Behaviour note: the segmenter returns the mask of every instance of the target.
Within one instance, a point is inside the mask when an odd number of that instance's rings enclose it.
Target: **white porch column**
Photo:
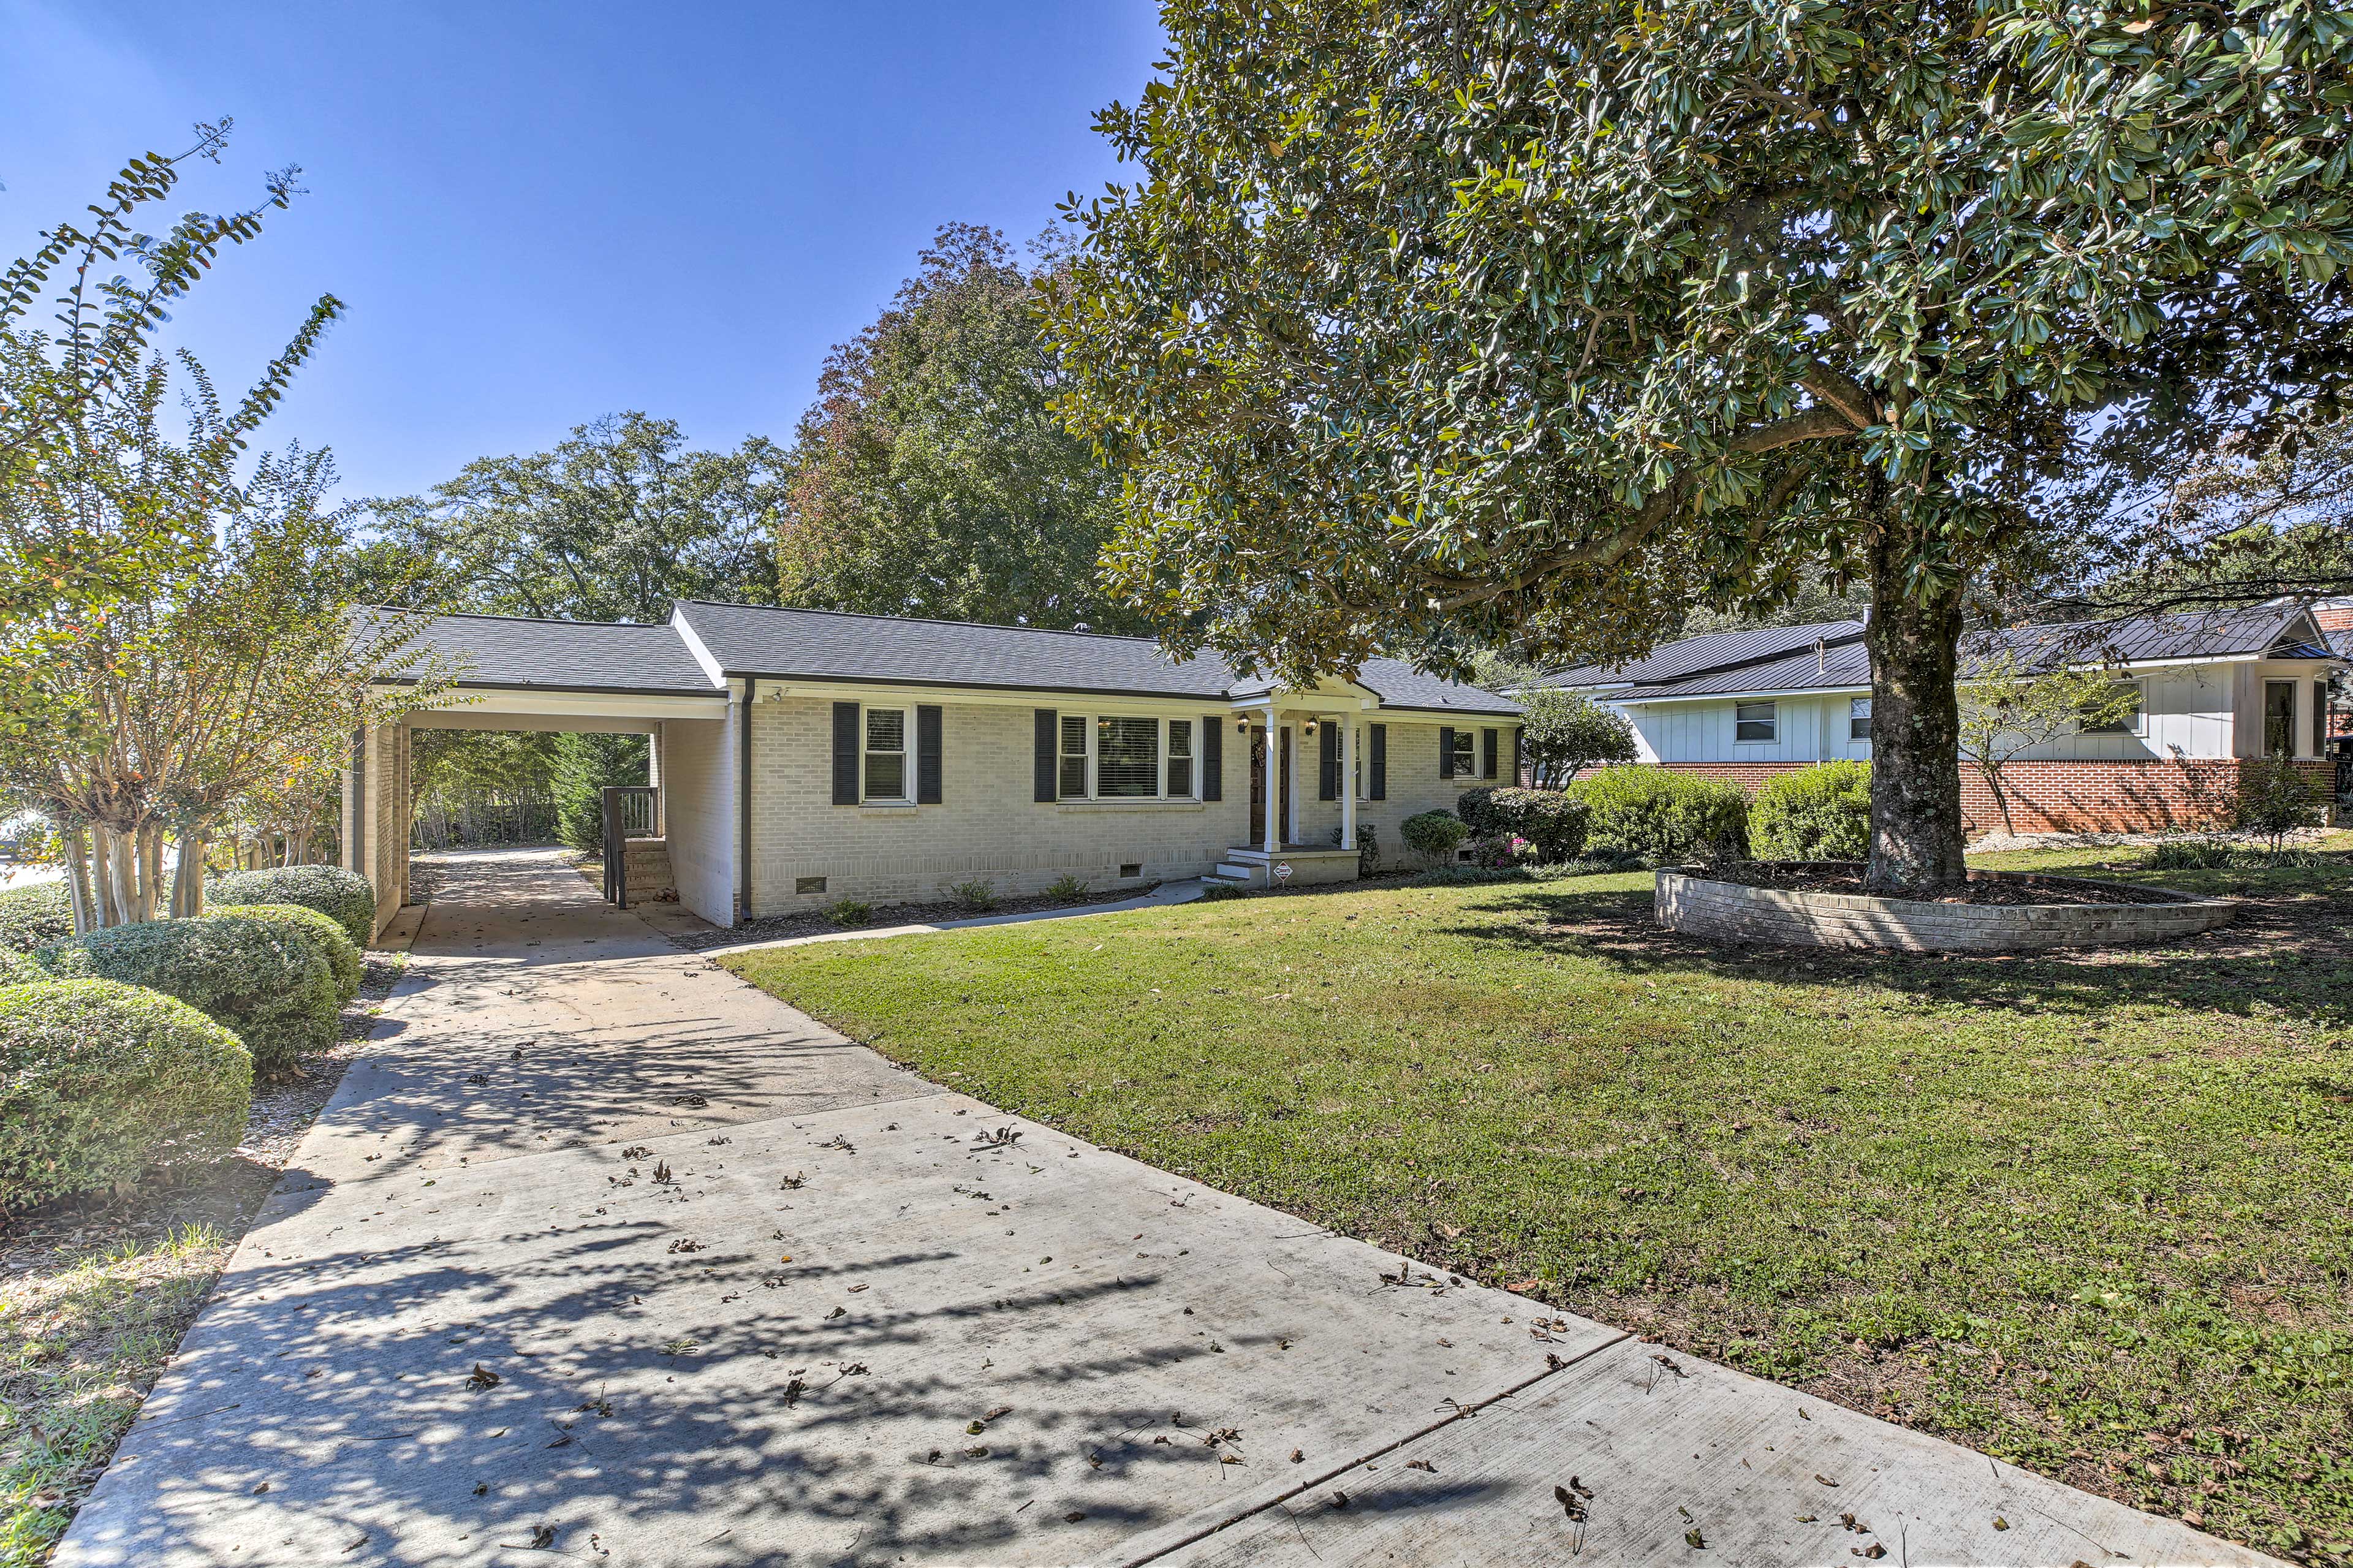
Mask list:
[[[1276,712],[1271,705],[1266,712],[1263,775],[1263,822],[1264,844],[1269,854],[1273,856],[1279,850],[1281,843],[1280,825],[1282,805],[1281,800],[1282,778],[1280,727]]]
[[[1341,802],[1341,848],[1355,848],[1356,839],[1355,784],[1357,740],[1357,725],[1352,721],[1341,721],[1341,737],[1338,785]]]

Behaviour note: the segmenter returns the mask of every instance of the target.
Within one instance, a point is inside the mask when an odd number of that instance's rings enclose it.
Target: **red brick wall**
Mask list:
[[[2016,832],[2148,831],[2169,827],[2194,829],[2227,826],[2242,773],[2263,765],[2253,759],[2210,758],[2179,760],[2013,762],[2003,772]],[[1770,777],[1816,765],[1810,763],[1684,763],[1662,764],[1672,769],[1736,782],[1752,794]],[[1963,810],[1972,834],[2001,830],[2003,817],[1981,770],[1964,763],[1962,782]],[[2300,760],[2296,764],[2316,794],[2325,799],[2332,786],[2329,763]]]

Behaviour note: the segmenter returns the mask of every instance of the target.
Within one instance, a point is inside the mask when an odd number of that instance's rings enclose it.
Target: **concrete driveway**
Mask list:
[[[545,853],[452,857],[377,1043],[343,1081],[56,1557],[62,1568],[209,1564],[1398,1563],[2260,1563],[2256,1555],[1943,1444],[1445,1276],[991,1109],[906,1072],[659,938]]]

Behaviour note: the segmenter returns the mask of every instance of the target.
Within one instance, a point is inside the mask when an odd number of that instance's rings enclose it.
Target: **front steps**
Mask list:
[[[1255,847],[1231,847],[1204,881],[1250,888],[1316,885],[1356,880],[1358,871],[1358,852],[1329,846],[1284,845],[1274,854]],[[1288,874],[1280,878],[1274,874],[1276,866],[1288,868]]]

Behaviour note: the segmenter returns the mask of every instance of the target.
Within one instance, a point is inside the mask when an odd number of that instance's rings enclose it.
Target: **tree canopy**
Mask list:
[[[783,492],[778,452],[772,443],[754,437],[731,452],[691,450],[675,422],[631,411],[590,421],[545,453],[479,458],[426,495],[370,501],[383,542],[397,552],[433,562],[439,574],[432,596],[446,605],[498,614],[596,620],[663,621],[676,597],[774,603],[769,542]]]
[[[1097,583],[1097,558],[1116,521],[1120,480],[1050,412],[1059,372],[1040,319],[1038,277],[1055,269],[1050,257],[1036,274],[1020,265],[992,229],[949,224],[919,257],[919,268],[875,321],[833,352],[792,441],[790,500],[779,532],[780,590],[785,601],[807,607],[1095,630],[1139,630],[1141,618]]]
[[[1516,641],[1533,656],[1603,661],[1643,653],[1697,604],[1776,603],[1816,576],[1870,584],[1876,721],[1873,881],[1887,890],[1932,885],[1961,872],[1954,672],[1965,589],[2040,570],[2036,497],[2086,456],[2101,418],[2156,451],[2190,426],[2263,427],[2298,402],[2331,396],[2346,367],[2349,28],[2313,5],[2048,8],[2014,0],[1819,0],[1777,8],[1724,0],[1659,8],[1628,0],[1313,0],[1276,8],[1174,0],[1168,75],[1101,123],[1138,176],[1074,210],[1085,245],[1052,291],[1074,422],[1131,475],[1109,573],[1183,647],[1207,641],[1245,663],[1265,651],[1287,675],[1350,668],[1388,646]]]

